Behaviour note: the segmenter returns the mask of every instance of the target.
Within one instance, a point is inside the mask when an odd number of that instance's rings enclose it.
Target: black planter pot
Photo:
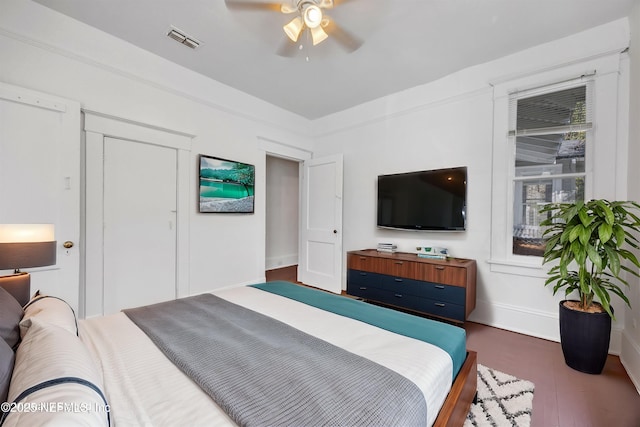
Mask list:
[[[573,369],[590,374],[601,374],[607,358],[610,340],[611,328],[611,318],[608,313],[588,313],[571,309],[564,306],[564,300],[559,303],[559,315],[561,344],[566,364]]]

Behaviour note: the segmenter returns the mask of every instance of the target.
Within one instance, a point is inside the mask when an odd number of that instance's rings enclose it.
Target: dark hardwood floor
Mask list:
[[[589,375],[574,370],[566,366],[559,343],[536,338],[468,321],[464,326],[467,333],[467,347],[478,352],[478,363],[533,382],[535,386],[531,427],[640,427],[640,396],[617,356],[609,355],[602,375]]]
[[[297,282],[297,266],[290,266],[286,267],[280,268],[266,271],[266,281],[276,281],[280,280],[293,282]]]
[[[467,333],[467,348],[478,352],[478,363],[533,382],[535,386],[531,427],[640,427],[640,395],[627,374],[618,356],[609,355],[602,375],[591,375],[578,372],[566,366],[559,343],[536,338],[468,321],[464,326]],[[297,281],[296,266],[267,271],[267,280],[278,280]]]

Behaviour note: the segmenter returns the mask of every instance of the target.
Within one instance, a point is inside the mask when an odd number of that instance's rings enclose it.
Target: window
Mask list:
[[[492,272],[530,277],[547,278],[548,266],[541,265],[543,250],[539,226],[539,208],[546,203],[595,198],[618,199],[626,194],[627,163],[626,152],[627,111],[624,106],[628,103],[628,65],[618,52],[608,55],[555,67],[539,72],[526,73],[496,82],[493,87],[493,136],[491,170],[490,256],[488,263]]]
[[[515,146],[513,151],[513,212],[512,251],[513,255],[543,256],[545,244],[539,224],[544,219],[539,212],[540,208],[550,202],[571,202],[584,199],[586,174],[585,159],[586,148],[591,138],[591,104],[590,85],[584,83],[577,86],[543,93],[539,91],[528,91],[524,94],[514,94],[510,98],[509,142]]]

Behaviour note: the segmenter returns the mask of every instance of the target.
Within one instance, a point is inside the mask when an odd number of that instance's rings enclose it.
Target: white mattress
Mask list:
[[[233,422],[205,393],[166,358],[139,328],[131,322],[124,313],[80,321],[80,337],[85,342],[102,373],[113,424],[117,426],[172,426],[176,425],[207,426],[233,426]],[[414,382],[423,391],[428,409],[428,425],[432,424],[450,389],[453,368],[450,356],[443,350],[430,344],[400,335],[351,319],[321,310],[296,301],[250,287],[241,287],[214,292],[219,297],[274,318],[361,356],[365,357],[399,373]]]

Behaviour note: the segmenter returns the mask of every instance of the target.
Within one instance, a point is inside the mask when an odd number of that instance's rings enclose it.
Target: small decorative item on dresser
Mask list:
[[[425,246],[423,247],[416,247],[418,257],[427,258],[441,259],[445,259],[449,256],[447,248],[431,246]]]
[[[377,251],[382,252],[386,252],[393,253],[397,251],[397,245],[392,243],[378,243],[377,247]]]

